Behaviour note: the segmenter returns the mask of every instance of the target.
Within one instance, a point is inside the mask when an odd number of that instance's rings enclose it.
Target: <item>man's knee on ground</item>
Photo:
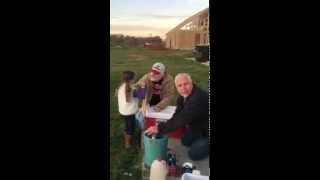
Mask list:
[[[199,135],[195,134],[194,134],[190,131],[189,131],[185,132],[185,133],[181,139],[182,146],[183,145],[187,147],[190,147],[192,145],[193,141],[194,141],[199,138]]]
[[[181,139],[181,144],[187,147],[190,147],[192,143],[192,139],[187,136],[183,136]]]
[[[202,140],[198,140],[193,143],[192,144],[188,153],[189,156],[191,160],[198,161],[196,160],[201,160],[205,158],[209,155],[209,147],[208,140],[206,139],[200,139]]]

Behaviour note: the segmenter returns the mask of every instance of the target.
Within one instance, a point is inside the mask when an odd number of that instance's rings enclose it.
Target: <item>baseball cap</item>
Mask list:
[[[154,64],[153,65],[151,69],[151,73],[152,71],[153,73],[158,75],[159,74],[163,75],[165,71],[165,66],[161,63],[158,62]]]

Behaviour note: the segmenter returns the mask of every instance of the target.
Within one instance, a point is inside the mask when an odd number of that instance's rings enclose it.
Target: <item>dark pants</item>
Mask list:
[[[198,161],[196,160],[201,160],[205,158],[209,155],[209,144],[208,137],[205,137],[200,134],[195,134],[193,133],[189,130],[187,130],[187,131],[184,135],[181,140],[181,143],[185,146],[190,147],[188,154],[191,160]]]
[[[122,114],[122,116],[124,119],[125,127],[124,131],[129,135],[134,135],[134,134],[136,123],[135,115],[123,116]]]

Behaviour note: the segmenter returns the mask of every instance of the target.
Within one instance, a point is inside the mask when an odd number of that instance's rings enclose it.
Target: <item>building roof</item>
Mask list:
[[[175,27],[168,32],[167,31],[166,35],[178,29],[179,29],[192,20],[193,18],[198,16],[204,13],[209,12],[209,8],[207,8],[191,16]]]

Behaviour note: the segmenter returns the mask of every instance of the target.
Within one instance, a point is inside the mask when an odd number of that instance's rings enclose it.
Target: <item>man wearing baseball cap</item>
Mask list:
[[[174,81],[172,76],[167,72],[166,68],[162,63],[158,62],[154,64],[153,65],[148,73],[143,76],[137,83],[141,88],[141,86],[146,88],[146,95],[142,105],[144,109],[147,105],[154,106],[155,111],[160,111],[169,105],[170,101],[173,96],[175,91],[174,88]]]

